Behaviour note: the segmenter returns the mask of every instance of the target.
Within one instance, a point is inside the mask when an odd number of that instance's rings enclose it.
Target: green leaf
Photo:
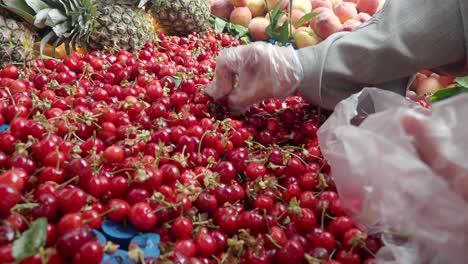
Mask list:
[[[16,210],[29,209],[33,209],[39,206],[39,204],[37,203],[25,203],[21,204],[18,204],[14,206],[11,210]]]
[[[141,0],[138,5],[138,8],[141,8],[147,4],[150,0]]]
[[[12,252],[13,250],[13,257],[17,260],[21,260],[33,256],[38,253],[41,247],[45,246],[47,233],[47,218],[39,218],[32,222],[29,229],[22,233],[22,235],[16,240],[13,243]]]
[[[173,78],[175,85],[176,88],[179,88],[183,81],[183,78],[178,76],[173,76]]]
[[[463,93],[467,93],[468,91],[468,87],[455,86],[457,87],[448,88],[440,90],[433,94],[430,99],[431,99],[432,102],[435,102],[443,100],[454,96]]]
[[[266,32],[269,37],[273,37],[274,33],[273,29],[271,25],[271,24],[267,26],[266,31]]]
[[[39,0],[25,0],[29,7],[31,7],[36,13],[43,9],[48,8],[48,5],[45,3]]]
[[[454,80],[455,83],[463,87],[464,87],[468,88],[468,76],[464,76],[466,77],[459,77]]]
[[[278,41],[282,44],[286,44],[288,42],[289,38],[289,24],[290,23],[286,22],[281,26],[281,29]]]
[[[225,29],[228,23],[228,22],[220,18],[216,17],[214,23],[215,32],[217,33],[221,33],[224,32]]]
[[[40,29],[42,29],[46,27],[46,23],[47,17],[48,14],[51,9],[50,8],[46,8],[42,10],[41,10],[37,13],[35,17],[34,26]]]
[[[232,24],[232,29],[238,34],[235,34],[239,37],[241,37],[247,35],[249,31],[248,32],[248,28],[245,27],[240,25]]]
[[[270,13],[270,22],[273,28],[275,28],[278,23],[279,19],[282,16],[280,15],[284,15],[284,12],[279,12],[281,11],[280,8],[282,1],[278,1],[278,2]]]
[[[34,17],[36,13],[35,12],[26,2],[25,0],[3,0],[2,6],[3,6],[10,11],[24,19],[27,23],[32,24],[34,23]]]
[[[310,12],[312,13],[308,13],[301,17],[296,24],[297,26],[302,25],[308,22],[312,19],[318,15],[318,13]]]
[[[245,36],[243,38],[242,36],[239,40],[243,41],[245,44],[250,44],[252,42],[250,38],[251,37]]]
[[[50,27],[53,27],[66,21],[67,21],[67,16],[59,11],[58,9],[53,9],[48,12],[45,24]]]

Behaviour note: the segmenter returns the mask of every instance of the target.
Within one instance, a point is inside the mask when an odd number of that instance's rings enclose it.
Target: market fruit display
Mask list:
[[[366,22],[377,12],[383,8],[385,1],[383,0],[336,1],[326,0],[267,0],[211,0],[211,10],[212,14],[218,17],[226,19],[233,23],[247,28],[253,40],[258,41],[263,41],[269,38],[276,38],[269,31],[268,26],[274,26],[273,31],[281,31],[281,28],[286,21],[290,25],[288,30],[291,37],[290,41],[295,43],[298,48],[302,48],[318,44],[331,35],[338,32],[348,32],[353,31]],[[280,17],[274,18],[270,15],[278,15],[276,8],[282,12]]]
[[[25,23],[23,23],[19,17],[17,17],[5,10],[0,8],[0,66],[4,66],[10,63],[24,62],[28,59],[31,59],[33,54],[34,36],[34,32],[32,28]]]
[[[3,4],[7,9],[21,17],[40,33],[41,47],[41,54],[47,43],[54,48],[64,43],[66,48],[70,50],[77,50],[77,47],[89,50],[116,50],[125,49],[131,51],[137,50],[148,41],[152,40],[155,33],[154,25],[151,17],[142,10],[137,8],[135,4],[128,1],[96,0],[85,0],[67,1],[45,0],[30,1],[22,0],[2,0]]]
[[[316,133],[328,114],[312,105],[299,95],[294,95],[283,101],[269,100],[254,106],[243,116],[232,115],[223,103],[216,103],[204,92],[204,88],[212,79],[218,53],[224,48],[241,45],[233,36],[216,33],[211,28],[203,33],[193,33],[185,37],[158,35],[158,41],[147,42],[142,50],[133,53],[123,50],[112,53],[92,51],[85,55],[73,52],[66,59],[35,59],[22,66],[8,65],[0,71],[0,124],[8,127],[0,133],[0,218],[0,262],[41,263],[115,263],[116,259],[124,259],[130,263],[372,263],[381,241],[357,227],[344,211],[330,175],[331,169],[321,153]]]
[[[209,18],[211,13],[210,10],[210,3],[206,0],[180,0],[176,1],[164,0],[141,0],[139,4],[140,7],[144,7],[150,11],[150,13],[154,18],[169,34],[176,35],[186,35],[192,32],[200,32],[207,28]]]

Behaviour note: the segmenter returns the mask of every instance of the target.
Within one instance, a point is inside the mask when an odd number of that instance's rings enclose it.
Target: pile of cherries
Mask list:
[[[13,245],[36,219],[47,218],[46,238],[32,255],[19,260],[23,263],[100,263],[105,253],[115,250],[115,246],[101,245],[91,235],[91,229],[99,229],[105,219],[132,226],[144,233],[158,233],[161,238],[161,256],[156,260],[146,259],[145,263],[193,263],[298,264],[303,263],[344,264],[375,263],[374,255],[381,246],[379,240],[357,227],[345,212],[330,176],[330,167],[322,156],[316,134],[328,114],[306,102],[300,95],[293,95],[284,101],[269,100],[254,106],[242,117],[229,112],[225,105],[213,102],[203,89],[212,79],[218,53],[223,48],[241,45],[231,36],[209,31],[184,38],[159,35],[159,40],[145,45],[139,53],[133,54],[123,50],[113,54],[97,51],[84,55],[73,53],[65,59],[34,60],[21,67],[10,65],[0,71],[0,125],[8,123],[8,128],[0,133],[0,263],[14,262]]]

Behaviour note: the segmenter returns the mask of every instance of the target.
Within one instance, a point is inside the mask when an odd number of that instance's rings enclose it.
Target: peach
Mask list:
[[[230,18],[230,22],[236,24],[242,25],[243,26],[248,27],[249,24],[252,18],[252,14],[249,9],[248,7],[236,7],[231,13]]]
[[[343,25],[339,19],[334,13],[330,12],[324,12],[320,14],[316,17],[316,18],[313,29],[321,38],[325,39],[331,35],[342,30]]]
[[[211,4],[211,13],[216,16],[219,17],[227,19],[229,19],[231,13],[234,8],[232,4],[231,4],[229,0],[213,0]]]
[[[439,90],[444,88],[440,82],[435,78],[431,76],[418,81],[418,83],[416,87],[416,92],[418,96],[421,96],[430,95],[438,91]]]
[[[332,2],[331,4],[330,0],[311,0],[312,10],[314,10],[320,7],[325,7],[331,9],[332,9]]]
[[[263,17],[256,17],[251,20],[251,21],[248,26],[248,29],[250,34],[253,39],[257,41],[262,40],[267,40],[269,37],[267,33],[266,34],[266,29],[270,23],[271,22],[267,19]]]
[[[363,23],[367,22],[372,17],[368,14],[363,12],[361,12],[356,16],[351,19],[359,21]]]
[[[335,7],[343,1],[341,0],[330,0],[332,4],[333,9]]]
[[[249,0],[230,0],[231,4],[235,7],[246,7],[248,4]]]
[[[277,3],[281,1],[280,9],[283,10],[287,9],[289,5],[289,0],[267,0],[267,6],[268,10],[273,10]]]
[[[312,10],[312,6],[310,0],[293,0],[292,2],[292,6],[291,8],[292,10],[297,9],[303,12],[304,13],[310,13]]]
[[[315,45],[321,42],[322,40],[311,28],[307,27],[301,27],[296,30],[296,31],[293,36],[295,43],[296,44],[298,48],[302,48],[310,46]]]
[[[256,17],[265,15],[266,9],[266,4],[264,0],[249,0],[248,7],[251,12],[253,17]]]
[[[293,9],[291,12],[291,18],[290,22],[296,27],[306,26],[305,25],[306,23],[299,25],[297,24],[301,18],[306,14],[300,10],[296,9]]]
[[[359,12],[364,12],[370,15],[374,15],[378,10],[381,4],[381,0],[358,0],[357,4],[357,8]]]
[[[339,19],[340,19],[341,23],[343,23],[352,18],[358,15],[357,9],[356,8],[356,4],[347,2],[342,2],[334,8],[334,12]]]
[[[327,8],[323,7],[319,7],[319,8],[313,10],[314,13],[316,13],[320,14],[324,12],[328,12],[333,13],[332,9]],[[318,15],[316,16],[312,19],[310,20],[309,25],[313,28]]]
[[[343,27],[342,31],[349,31],[349,32],[353,31],[362,24],[362,22],[355,20],[349,19],[351,20],[347,20],[344,24],[343,22]]]

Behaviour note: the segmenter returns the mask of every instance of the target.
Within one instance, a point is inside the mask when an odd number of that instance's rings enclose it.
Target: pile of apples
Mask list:
[[[269,37],[266,30],[270,23],[269,12],[281,1],[280,8],[288,12],[279,21],[280,24],[288,20],[292,25],[292,33],[295,43],[299,49],[319,43],[334,33],[344,31],[352,31],[367,21],[384,6],[385,0],[294,0],[290,2],[289,0],[211,0],[211,10],[213,15],[227,19],[232,23],[247,27],[252,38],[257,41],[267,40]],[[312,12],[319,14],[306,23],[299,25],[298,22],[303,16]]]

